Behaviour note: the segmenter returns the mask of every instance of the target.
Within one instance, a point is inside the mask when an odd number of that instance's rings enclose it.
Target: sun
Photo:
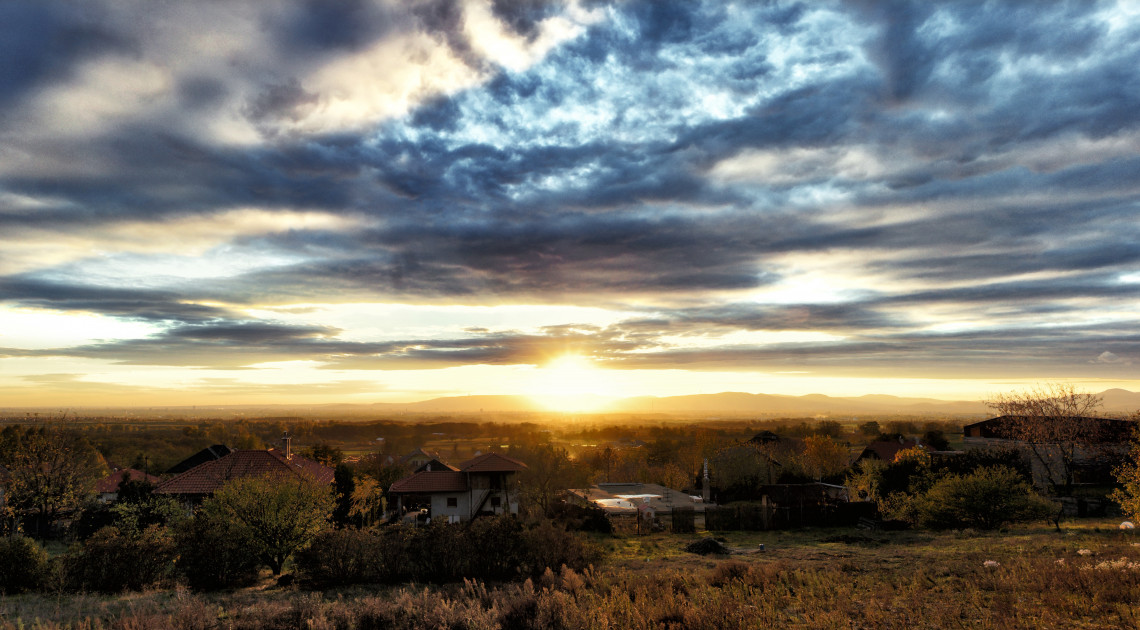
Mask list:
[[[619,394],[615,380],[610,370],[600,369],[583,356],[568,354],[554,359],[534,371],[526,390],[528,396],[542,406],[552,411],[573,413],[598,411],[614,400]]]

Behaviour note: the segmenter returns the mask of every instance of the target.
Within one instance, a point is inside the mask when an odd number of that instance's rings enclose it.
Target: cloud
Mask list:
[[[1132,362],[1109,351],[1105,351],[1098,355],[1095,360],[1090,361],[1090,363],[1099,364],[1130,366]]]
[[[91,313],[155,327],[150,336],[10,349],[13,356],[77,356],[127,364],[247,368],[274,361],[306,360],[333,370],[532,363],[568,347],[617,366],[808,370],[969,370],[972,364],[1031,371],[1050,364],[1095,371],[1134,351],[1136,285],[1118,281],[1138,271],[1140,146],[1135,69],[1140,63],[1140,29],[1122,4],[767,3],[553,2],[542,0],[294,1],[156,5],[128,1],[69,6],[14,1],[0,7],[0,53],[15,62],[0,69],[0,229],[0,298],[6,305],[66,313]],[[431,337],[410,329],[376,342],[322,319],[322,305],[343,303],[578,304],[624,313],[592,329],[570,319],[535,331],[457,321]],[[1090,363],[1087,347],[1113,348]]]

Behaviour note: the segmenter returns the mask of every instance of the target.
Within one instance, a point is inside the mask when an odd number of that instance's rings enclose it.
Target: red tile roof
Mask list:
[[[435,470],[418,472],[395,483],[389,488],[389,492],[407,494],[442,492],[460,492],[469,490],[468,479],[470,473],[517,472],[528,468],[523,462],[495,453],[488,453],[464,462],[458,469],[448,466],[449,470]]]
[[[234,451],[219,459],[201,464],[158,485],[154,492],[166,494],[211,494],[229,480],[244,477],[257,477],[271,475],[304,478],[323,484],[333,483],[335,470],[296,454],[287,459],[282,451],[271,449],[266,451],[256,450],[246,450]]]
[[[908,439],[901,442],[897,440],[883,441],[876,441],[871,443],[866,446],[859,459],[868,458],[876,458],[888,462],[893,462],[898,452],[905,449],[915,448],[921,445],[914,439]]]
[[[518,460],[495,453],[486,453],[460,464],[459,469],[464,472],[516,472],[524,470],[527,468],[526,464]]]
[[[461,492],[468,491],[467,476],[464,472],[448,471],[423,471],[393,483],[389,489],[389,493],[406,494],[430,493],[439,492]]]
[[[101,494],[108,493],[114,493],[118,491],[121,483],[128,480],[133,481],[146,481],[153,484],[157,484],[161,481],[159,477],[147,474],[142,471],[134,469],[122,469],[116,471],[105,477],[97,481],[95,487],[96,492]]]

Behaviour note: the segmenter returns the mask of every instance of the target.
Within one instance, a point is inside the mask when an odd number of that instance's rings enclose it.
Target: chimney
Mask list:
[[[286,459],[291,459],[292,454],[291,451],[291,438],[286,430],[283,434],[282,440]]]

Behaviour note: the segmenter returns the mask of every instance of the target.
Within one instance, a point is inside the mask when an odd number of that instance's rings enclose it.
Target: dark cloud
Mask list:
[[[182,301],[186,297],[169,291],[90,286],[79,283],[66,283],[27,278],[0,278],[0,301],[22,306],[60,311],[91,312],[133,320],[153,322],[203,322],[230,315],[227,309]]]
[[[540,22],[554,14],[556,7],[555,2],[548,0],[492,0],[491,5],[492,13],[501,20],[513,31],[532,40],[538,36]]]
[[[293,48],[299,46],[325,52],[332,51],[354,51],[362,48],[387,34],[395,18],[373,3],[366,0],[307,0],[301,2],[284,29],[282,47]]]
[[[1120,281],[1140,264],[1136,143],[1140,102],[1140,32],[1133,24],[1111,28],[1097,14],[1104,4],[849,2],[823,20],[815,3],[760,3],[729,8],[719,2],[586,3],[606,10],[602,18],[528,68],[510,72],[492,65],[472,43],[462,2],[431,0],[387,8],[361,0],[296,2],[287,12],[250,9],[273,48],[270,53],[236,52],[228,61],[174,75],[136,110],[88,113],[101,123],[73,136],[0,120],[0,229],[24,239],[48,232],[63,239],[133,222],[212,221],[237,208],[339,217],[354,228],[311,226],[231,235],[212,252],[254,253],[286,260],[204,282],[154,289],[103,286],[91,271],[104,252],[78,252],[71,261],[0,276],[0,301],[17,306],[101,314],[160,325],[152,337],[46,351],[12,350],[12,357],[56,353],[130,363],[238,368],[268,361],[306,359],[335,369],[533,363],[569,347],[624,367],[883,369],[906,362],[933,374],[939,363],[964,372],[970,363],[1032,367],[1050,364],[1121,368],[1137,348],[1123,304],[1135,303],[1139,284]],[[527,334],[473,326],[449,339],[347,342],[335,326],[259,321],[236,312],[242,304],[351,301],[513,302],[618,306],[641,314],[608,327],[555,326]],[[155,31],[142,14],[129,30],[106,9],[5,2],[0,16],[0,105],[16,107],[48,88],[66,86],[82,63],[112,56],[147,60]],[[464,88],[412,89],[408,115],[340,127],[307,124],[343,97],[313,78],[322,65],[413,30],[433,36],[469,67]],[[748,301],[758,288],[797,282],[797,273],[816,264],[832,274],[874,272],[838,303],[768,304]],[[543,23],[566,7],[542,0],[494,0],[491,13],[511,32],[534,44]],[[738,332],[830,332],[832,341],[678,348],[664,338],[712,339]],[[261,137],[222,141],[195,128],[221,114],[251,120]],[[933,312],[986,317],[988,325],[972,332],[934,333],[923,315]],[[1104,327],[1078,325],[1082,312],[1116,313]],[[38,162],[88,168],[25,168]],[[1107,352],[1126,361],[1094,361]]]
[[[284,119],[296,121],[304,117],[319,100],[318,96],[304,90],[296,78],[282,83],[268,86],[247,105],[247,115],[254,119],[259,120],[267,118],[274,119]]]
[[[412,11],[426,32],[437,37],[448,46],[456,56],[472,67],[479,67],[484,64],[472,47],[464,28],[464,10],[459,0],[421,0],[413,5]]]
[[[100,55],[113,53],[128,54],[135,50],[131,40],[111,29],[101,27],[98,7],[72,4],[62,5],[42,2],[14,0],[0,4],[0,59],[5,60],[0,65],[0,107],[11,105],[27,92],[67,78],[77,64]]]

